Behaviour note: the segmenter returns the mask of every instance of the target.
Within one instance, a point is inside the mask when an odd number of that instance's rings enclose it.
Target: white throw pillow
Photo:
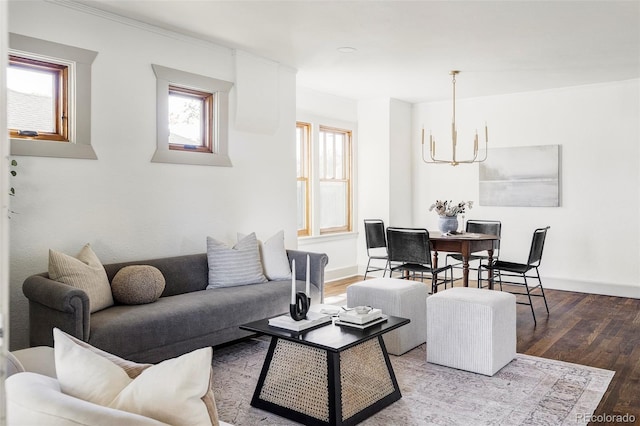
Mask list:
[[[185,425],[219,425],[211,386],[212,372],[211,365],[212,351],[211,347],[199,349],[179,357],[167,360],[155,365],[132,363],[95,348],[70,336],[56,328],[54,332],[54,345],[56,368],[56,373],[62,392],[77,398],[100,405],[149,417],[165,423]]]
[[[235,286],[268,282],[263,273],[256,236],[252,232],[231,248],[225,244],[211,237],[207,237],[207,255],[209,272],[207,289]]]
[[[284,231],[281,230],[264,242],[258,240],[260,251],[261,261],[266,278],[271,281],[282,280],[287,280],[291,279],[291,268],[284,244]],[[237,235],[238,241],[242,240],[247,235],[239,233]]]
[[[90,305],[90,312],[92,313],[113,305],[114,303],[108,278],[103,266],[98,258],[91,248],[90,244],[86,244],[75,258],[54,250],[49,250],[49,264],[48,268],[49,278],[83,290],[88,294]]]

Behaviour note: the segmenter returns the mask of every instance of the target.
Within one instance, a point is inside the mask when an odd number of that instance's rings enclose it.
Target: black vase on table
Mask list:
[[[290,315],[295,321],[299,321],[305,319],[309,309],[310,305],[310,298],[303,292],[296,292],[296,304],[290,304]]]

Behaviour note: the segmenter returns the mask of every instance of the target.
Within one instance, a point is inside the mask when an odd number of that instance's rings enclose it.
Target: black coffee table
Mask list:
[[[273,337],[251,402],[253,406],[307,425],[355,425],[402,397],[381,335],[409,323],[409,319],[390,316],[387,321],[363,330],[329,324],[301,332],[295,332],[269,326],[268,318],[243,325],[239,328]]]

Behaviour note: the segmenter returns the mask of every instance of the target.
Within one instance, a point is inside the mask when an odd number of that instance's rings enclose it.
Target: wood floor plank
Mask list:
[[[545,289],[550,312],[548,317],[542,299],[533,301],[538,323],[534,325],[530,307],[517,305],[517,352],[610,370],[616,372],[594,415],[625,416],[635,418],[635,425],[640,423],[640,299],[624,298]],[[346,295],[346,288],[354,282],[363,280],[363,276],[358,276],[325,284],[325,296],[335,296]],[[606,422],[590,424],[622,424]],[[470,286],[476,286],[476,282],[470,282]]]

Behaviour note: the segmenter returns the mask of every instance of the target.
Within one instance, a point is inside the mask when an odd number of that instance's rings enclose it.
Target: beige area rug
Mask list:
[[[426,363],[425,344],[400,357],[390,356],[402,394],[401,399],[363,422],[362,425],[465,425],[575,425],[588,424],[583,419],[593,413],[614,375],[611,371],[520,354],[493,377],[490,377]],[[269,425],[293,425],[297,423],[249,406],[268,347],[268,339],[259,338],[241,342],[215,351],[213,362],[215,396],[221,420],[240,426]]]

